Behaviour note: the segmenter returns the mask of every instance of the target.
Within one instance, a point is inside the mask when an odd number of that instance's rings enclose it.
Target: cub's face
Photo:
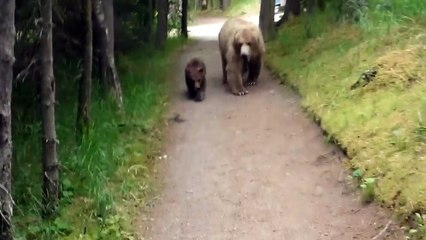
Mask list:
[[[201,87],[202,82],[205,77],[205,68],[202,66],[191,66],[193,67],[189,67],[188,70],[190,77],[194,83],[194,87],[197,89],[200,89]]]
[[[256,49],[257,44],[257,40],[252,31],[248,29],[243,29],[243,30],[239,32],[235,35],[234,42],[234,47],[236,51],[243,59],[248,61],[253,54]]]

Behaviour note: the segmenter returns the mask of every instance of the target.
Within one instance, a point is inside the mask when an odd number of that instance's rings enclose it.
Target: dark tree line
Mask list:
[[[276,26],[280,26],[284,23],[289,19],[290,15],[297,16],[298,16],[302,13],[302,9],[306,7],[308,14],[314,14],[317,9],[321,10],[322,12],[325,8],[327,0],[287,0],[285,5],[284,8],[284,14],[282,18],[276,23]],[[334,1],[338,2],[347,1],[345,0],[329,0],[329,2]]]
[[[61,103],[57,101],[58,87],[62,89],[70,88],[73,83],[57,82],[55,75],[61,62],[72,61],[81,63],[78,84],[78,92],[76,101],[75,132],[77,146],[89,134],[91,121],[91,102],[94,88],[98,89],[106,100],[112,98],[119,113],[123,106],[123,94],[115,59],[118,53],[127,53],[138,47],[154,46],[159,50],[164,48],[170,28],[169,0],[127,0],[123,1],[103,0],[83,0],[79,1],[69,0],[60,1],[44,0],[1,0],[0,5],[0,239],[12,239],[12,220],[14,204],[12,183],[12,153],[21,149],[12,149],[12,129],[22,129],[30,124],[40,123],[41,176],[43,217],[49,218],[58,214],[61,193],[60,182],[61,159],[57,158],[62,146],[58,145],[56,110],[61,107]],[[187,36],[187,15],[188,1],[184,0],[181,28],[182,35]],[[20,201],[29,201],[15,195]],[[19,170],[19,164],[13,167]]]
[[[15,25],[14,18],[15,4],[14,0],[6,0],[0,2],[0,214],[0,239],[11,239],[11,220],[13,213],[13,203],[11,189],[12,147],[11,116],[11,101],[14,59],[15,31]]]
[[[299,17],[305,10],[307,15],[307,20],[305,26],[305,31],[306,37],[310,38],[312,35],[311,25],[317,11],[324,11],[327,6],[328,5],[336,11],[336,20],[343,19],[356,22],[365,11],[367,3],[365,0],[286,0],[285,5],[279,8],[285,12],[279,21],[274,22],[274,15],[275,1],[269,0],[261,0],[261,6],[259,20],[259,25],[264,35],[265,40],[273,38],[278,27],[279,27],[289,20],[290,16]]]
[[[280,20],[276,22],[275,26],[280,26],[286,22],[289,18],[292,15],[297,17],[301,15],[304,9],[306,9],[308,15],[312,17],[319,10],[324,11],[327,5],[336,10],[336,20],[345,19],[345,20],[357,22],[360,18],[360,14],[364,14],[362,13],[365,12],[365,8],[367,4],[367,0],[287,0],[284,9],[284,15]]]

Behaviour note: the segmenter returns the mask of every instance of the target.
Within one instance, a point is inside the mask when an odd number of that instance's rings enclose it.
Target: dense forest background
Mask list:
[[[37,1],[7,0],[0,3],[0,57],[3,61],[0,67],[2,89],[0,97],[2,102],[0,135],[3,140],[0,146],[1,189],[0,194],[0,239],[76,239],[82,237],[92,239],[131,239],[133,235],[132,213],[137,206],[144,206],[149,195],[155,190],[150,177],[151,166],[159,153],[164,125],[164,113],[167,107],[169,81],[167,81],[173,61],[173,54],[186,42],[187,28],[196,12],[217,9],[222,12],[232,5],[229,1],[209,1],[187,0],[179,1],[157,0],[127,0],[123,1],[103,0],[61,1],[47,0]]]
[[[12,184],[13,201],[8,194],[2,195],[2,239],[7,239],[8,231],[13,233],[14,239],[56,239],[67,236],[71,239],[77,239],[79,235],[85,232],[93,237],[109,239],[126,235],[125,228],[119,221],[115,202],[128,198],[129,188],[141,188],[140,195],[144,195],[146,182],[140,179],[148,172],[146,164],[153,156],[159,136],[157,130],[160,115],[167,98],[167,73],[163,72],[171,64],[170,54],[185,42],[178,36],[167,39],[168,33],[180,27],[180,18],[173,18],[178,9],[168,10],[168,1],[95,1],[18,1],[12,10],[13,1],[7,1],[1,4],[2,11],[11,11],[11,15],[2,16],[15,16],[16,38],[14,53],[11,124],[13,138]],[[121,170],[130,175],[128,179],[119,178]],[[2,180],[6,181],[7,172],[2,172]],[[129,149],[138,144],[146,148]],[[9,208],[13,204],[13,218]],[[7,162],[2,160],[2,166],[8,166]],[[6,19],[2,19],[0,24],[6,24]],[[133,174],[130,167],[137,168]]]

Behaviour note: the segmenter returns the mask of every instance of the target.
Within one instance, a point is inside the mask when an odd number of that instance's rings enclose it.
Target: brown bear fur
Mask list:
[[[204,61],[198,58],[192,58],[187,64],[185,70],[185,79],[188,91],[188,97],[197,101],[203,101],[205,97],[206,81],[206,67]]]
[[[263,65],[263,59],[265,51],[265,45],[262,33],[258,26],[245,20],[238,18],[231,18],[225,22],[220,31],[218,37],[222,63],[223,81],[224,84],[228,83],[229,86],[232,93],[239,96],[249,93],[243,84],[247,82],[249,86],[256,84]]]

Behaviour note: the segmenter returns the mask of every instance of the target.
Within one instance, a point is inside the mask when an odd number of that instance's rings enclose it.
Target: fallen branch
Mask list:
[[[385,233],[386,233],[389,227],[392,222],[392,220],[389,220],[388,222],[382,230],[375,236],[370,240],[376,240],[380,238],[378,237],[380,237]]]
[[[27,66],[27,67],[17,74],[16,78],[19,82],[21,80],[23,81],[28,75],[32,66],[36,63],[36,59],[34,58],[32,58],[30,62]]]

